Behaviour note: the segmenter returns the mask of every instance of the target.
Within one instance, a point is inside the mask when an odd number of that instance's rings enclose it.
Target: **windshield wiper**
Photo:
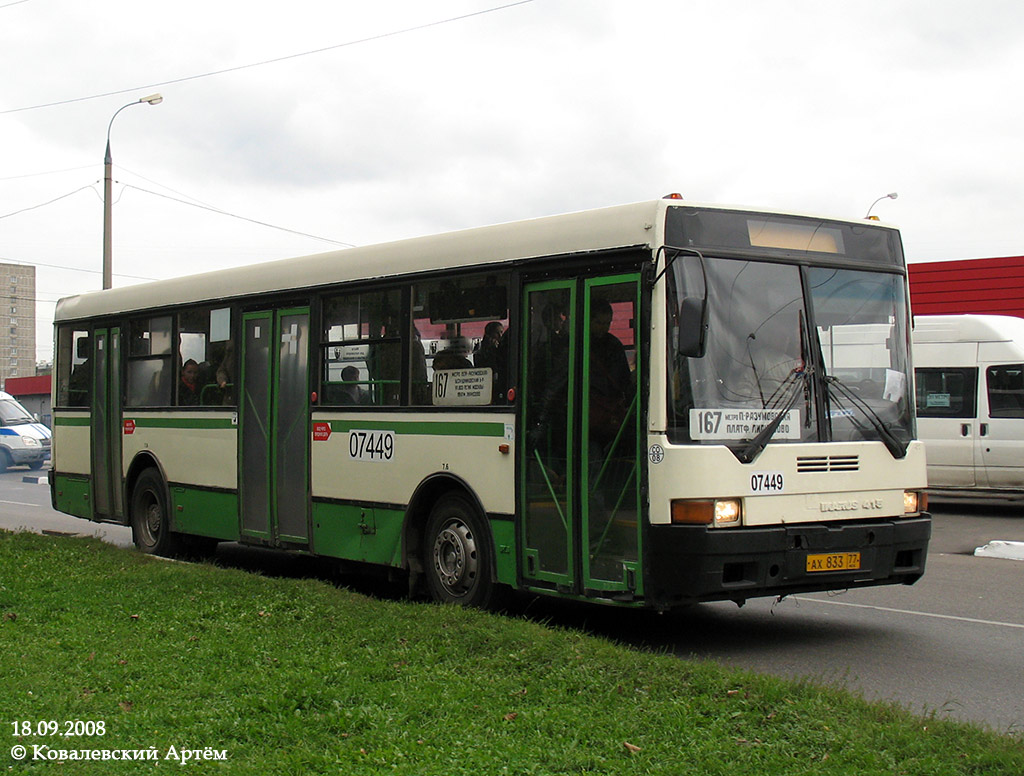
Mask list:
[[[740,451],[734,453],[740,462],[745,464],[753,462],[763,450],[789,412],[795,405],[801,394],[801,389],[806,387],[806,382],[814,370],[793,371],[786,381],[792,381],[789,385],[790,395],[787,402],[772,421]],[[778,395],[778,389],[772,396]],[[779,386],[781,390],[785,383]]]
[[[902,459],[907,455],[908,443],[901,440],[893,434],[889,427],[865,401],[858,396],[838,378],[828,374],[825,379],[830,395],[832,387],[836,388],[839,393],[861,411],[878,433],[882,441],[895,459]],[[844,409],[840,402],[840,409]]]

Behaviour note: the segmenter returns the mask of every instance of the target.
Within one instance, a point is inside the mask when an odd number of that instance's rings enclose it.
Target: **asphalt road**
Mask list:
[[[924,578],[913,586],[870,588],[835,594],[800,595],[777,602],[771,599],[751,600],[741,609],[730,603],[706,604],[680,613],[664,615],[538,600],[522,605],[524,615],[587,631],[622,642],[758,672],[843,686],[870,699],[897,702],[915,713],[972,721],[1002,732],[1024,733],[1024,561],[973,557],[973,549],[995,539],[1024,541],[1024,516],[1020,506],[933,503],[933,537]],[[53,512],[45,485],[21,481],[30,472],[14,469],[0,475],[0,528],[33,530],[57,534],[91,533],[123,547],[132,544],[128,527],[94,524]],[[218,560],[281,574],[310,573],[312,563],[294,556],[222,545]]]

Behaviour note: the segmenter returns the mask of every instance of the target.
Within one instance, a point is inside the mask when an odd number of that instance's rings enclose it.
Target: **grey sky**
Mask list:
[[[332,249],[335,245],[181,204],[179,198],[312,235],[358,244],[651,198],[676,190],[694,200],[860,217],[876,197],[898,190],[900,199],[879,202],[874,213],[901,227],[910,261],[1024,254],[1018,210],[1024,184],[1024,152],[1019,136],[1024,110],[1024,6],[1018,2],[826,2],[543,0],[353,45],[336,46],[499,6],[485,0],[345,2],[175,2],[31,0],[0,9],[0,159],[0,217],[84,189],[51,205],[0,219],[0,259],[42,264],[38,271],[39,356],[47,358],[54,300],[99,286],[102,248],[102,159],[107,124],[116,109],[155,90],[165,95],[163,105],[129,107],[113,123],[112,148],[115,168],[114,263],[116,285]],[[145,86],[328,47],[330,51],[153,89]],[[31,110],[7,111],[139,86],[126,94]]]

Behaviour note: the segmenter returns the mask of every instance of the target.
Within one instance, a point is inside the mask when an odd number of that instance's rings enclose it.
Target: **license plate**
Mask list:
[[[861,554],[857,552],[842,553],[816,554],[806,556],[806,571],[810,573],[852,570],[858,570],[861,566]]]

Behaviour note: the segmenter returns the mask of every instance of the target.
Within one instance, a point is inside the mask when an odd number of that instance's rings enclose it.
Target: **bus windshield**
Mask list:
[[[900,458],[912,434],[912,408],[908,395],[908,338],[903,277],[895,273],[680,255],[669,269],[669,438],[676,443],[726,444],[743,460],[750,460],[759,451],[750,447],[771,422],[778,421],[759,443],[881,440]],[[680,317],[676,313],[684,297],[707,298],[707,325],[704,355],[687,357],[678,353]]]

